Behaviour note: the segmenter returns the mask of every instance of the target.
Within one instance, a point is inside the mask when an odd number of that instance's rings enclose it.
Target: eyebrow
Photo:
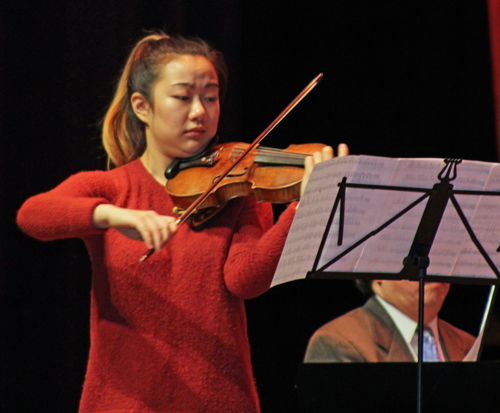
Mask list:
[[[195,87],[195,85],[190,83],[177,83],[175,84],[170,85],[173,86],[181,86],[188,87],[194,89]],[[216,83],[210,82],[212,83],[208,83],[203,87],[206,89],[216,87],[214,88],[219,88],[219,85]]]

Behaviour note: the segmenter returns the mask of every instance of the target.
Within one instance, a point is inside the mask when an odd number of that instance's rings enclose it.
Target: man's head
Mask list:
[[[419,283],[415,281],[403,280],[375,280],[370,282],[361,283],[366,289],[371,283],[371,290],[387,302],[395,307],[414,320],[418,322],[419,292]],[[451,284],[430,282],[432,283],[425,283],[424,302],[424,323],[428,323],[437,316],[449,290]]]

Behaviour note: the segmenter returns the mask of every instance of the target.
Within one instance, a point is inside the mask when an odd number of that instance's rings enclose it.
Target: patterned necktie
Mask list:
[[[436,341],[432,332],[431,328],[427,326],[424,326],[423,347],[423,361],[442,361],[437,345]]]

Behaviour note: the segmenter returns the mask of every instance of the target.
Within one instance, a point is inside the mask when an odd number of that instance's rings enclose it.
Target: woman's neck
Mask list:
[[[153,177],[157,181],[165,187],[167,180],[164,175],[165,171],[172,161],[172,160],[168,158],[163,155],[150,151],[149,152],[147,148],[140,159],[146,169]]]

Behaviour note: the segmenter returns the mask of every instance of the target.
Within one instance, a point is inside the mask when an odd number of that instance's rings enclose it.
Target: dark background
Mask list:
[[[133,44],[148,30],[158,28],[173,34],[196,35],[208,40],[224,52],[230,69],[230,83],[219,131],[224,140],[252,142],[312,78],[322,71],[324,78],[308,97],[266,138],[266,146],[285,147],[292,143],[324,142],[333,145],[348,142],[352,153],[396,157],[452,157],[497,162],[487,5],[485,1],[362,1],[348,0],[303,2],[295,5],[287,1],[155,1],[145,0],[72,2],[55,0],[48,2],[2,2],[0,12],[0,268],[1,317],[0,322],[1,412],[76,412],[84,376],[89,342],[90,264],[81,240],[68,240],[43,243],[24,236],[15,225],[15,213],[27,197],[50,189],[78,170],[106,169],[106,158],[100,142],[99,124],[111,99],[119,73]],[[277,287],[247,304],[254,370],[264,412],[296,412],[295,376],[310,334],[323,323],[364,302],[351,281],[298,281]],[[488,287],[454,285],[443,309],[443,317],[476,335]],[[485,359],[497,359],[499,307],[495,309],[484,353]]]

